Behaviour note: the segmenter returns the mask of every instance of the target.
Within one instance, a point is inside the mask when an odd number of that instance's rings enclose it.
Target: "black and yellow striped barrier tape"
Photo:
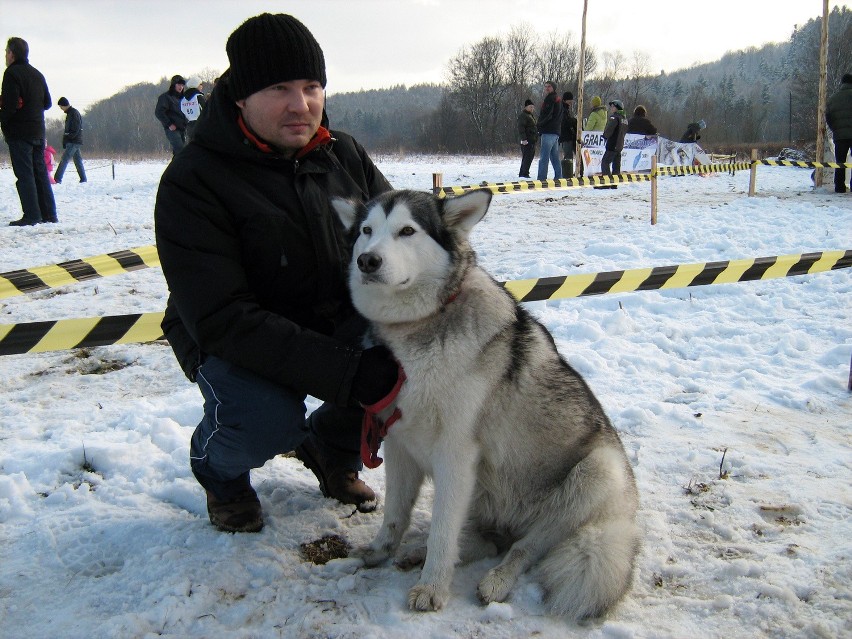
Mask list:
[[[13,325],[0,325],[0,355],[5,355],[65,350],[76,348],[155,341],[164,337],[160,325],[165,313],[153,313],[46,321]]]
[[[693,174],[712,173],[731,172],[741,170],[749,170],[752,166],[750,162],[739,162],[741,163],[714,164],[683,166],[657,166],[657,173],[664,175],[680,175]]]
[[[72,260],[53,265],[43,266],[0,273],[0,299],[103,277],[161,265],[155,245],[149,245],[86,258]]]
[[[650,181],[652,176],[648,174],[624,173],[610,176],[598,175],[580,178],[568,178],[540,180],[528,180],[508,182],[484,183],[474,185],[439,187],[433,188],[433,193],[441,197],[460,195],[473,190],[489,190],[493,193],[507,193],[592,186],[617,185],[617,184]]]
[[[562,299],[594,295],[677,288],[768,279],[816,273],[852,267],[852,249],[757,258],[562,276],[502,282],[502,286],[521,302]],[[164,313],[154,313],[49,321],[12,325],[0,325],[0,356],[71,349],[75,348],[155,341],[164,338],[160,326]]]
[[[768,279],[822,272],[852,267],[852,250],[848,250],[776,256],[736,260],[678,265],[628,270],[509,281],[502,284],[515,298],[522,302],[562,299],[594,295],[663,289],[667,289]]]
[[[826,162],[822,163],[786,160],[760,160],[756,163],[772,166],[784,166],[804,168],[852,168],[852,163],[838,164],[840,163]]]

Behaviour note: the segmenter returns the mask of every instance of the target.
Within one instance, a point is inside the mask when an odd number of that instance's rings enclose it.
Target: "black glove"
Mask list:
[[[376,403],[387,396],[393,389],[398,379],[399,367],[391,352],[385,346],[375,346],[364,350],[361,354],[360,361],[351,385],[351,397],[363,406],[369,406]]]

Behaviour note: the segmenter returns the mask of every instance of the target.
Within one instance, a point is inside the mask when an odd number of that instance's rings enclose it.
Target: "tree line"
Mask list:
[[[539,106],[544,81],[555,81],[559,92],[576,92],[579,73],[579,44],[570,33],[538,34],[529,24],[520,24],[503,35],[489,36],[460,49],[445,65],[446,83],[405,86],[330,95],[326,103],[331,126],[352,133],[370,152],[501,153],[517,151],[517,116],[528,97]],[[690,122],[705,119],[702,144],[716,153],[751,144],[811,145],[816,137],[821,17],[794,28],[788,41],[726,53],[720,60],[669,73],[652,73],[648,56],[641,52],[602,52],[586,47],[584,117],[588,115],[592,96],[623,99],[629,115],[637,104],[643,104],[662,135],[677,140]],[[159,84],[143,83],[129,86],[110,98],[94,103],[83,115],[86,154],[131,157],[169,154],[164,134],[153,114],[157,96],[169,86],[165,77]],[[828,63],[828,93],[835,91],[843,74],[852,72],[852,9],[836,6],[829,16]],[[60,149],[63,119],[48,120],[48,142]],[[196,75],[210,87],[219,71],[206,69]]]

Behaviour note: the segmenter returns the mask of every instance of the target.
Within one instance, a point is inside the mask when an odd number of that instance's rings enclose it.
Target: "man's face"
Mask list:
[[[554,91],[553,87],[549,84],[545,84],[544,87],[544,92],[546,96]]]
[[[6,67],[9,67],[13,63],[15,58],[14,55],[9,48],[5,48],[5,63]]]
[[[175,90],[177,93],[181,93],[184,91],[185,85],[181,83],[177,83],[176,85],[175,83]]]
[[[285,152],[291,157],[308,143],[315,134],[320,125],[325,96],[322,85],[317,80],[292,80],[272,85],[235,102],[242,112],[243,119],[252,131],[265,141]]]

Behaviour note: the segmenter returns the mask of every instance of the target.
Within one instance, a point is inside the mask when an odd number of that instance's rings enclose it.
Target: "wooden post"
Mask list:
[[[112,168],[112,179],[115,180],[115,165],[114,160],[111,164]]]
[[[578,138],[581,134],[583,125],[584,91],[585,57],[586,37],[586,20],[588,0],[584,0],[582,23],[582,31],[580,49],[578,76],[577,113],[577,126]],[[586,174],[581,170],[583,167],[583,162],[580,144],[575,142],[575,168],[574,175],[578,177]]]
[[[442,173],[432,173],[432,186],[433,194],[437,194],[442,187]]]
[[[827,60],[828,18],[828,0],[823,0],[823,12],[821,32],[819,67],[819,82],[817,120],[816,159],[817,164],[824,162],[824,141],[826,130],[825,112],[826,92]],[[816,168],[814,175],[814,187],[820,187],[823,183],[824,168]]]
[[[755,195],[756,180],[757,168],[757,150],[752,148],[751,153],[751,162],[750,179],[748,196],[751,197]]]
[[[655,154],[651,159],[651,224],[654,225],[657,223],[657,159]]]
[[[850,371],[848,385],[848,389],[851,393],[852,391],[852,361],[850,361]]]

